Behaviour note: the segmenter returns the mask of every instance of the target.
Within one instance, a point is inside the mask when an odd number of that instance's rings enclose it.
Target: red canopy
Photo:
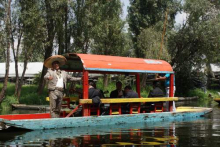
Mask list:
[[[102,55],[84,54],[78,54],[70,53],[65,55],[67,59],[67,65],[64,66],[63,69],[70,70],[80,70],[95,71],[100,72],[98,71],[107,72],[123,72],[142,73],[173,73],[173,70],[171,66],[168,62],[161,60],[148,59],[136,58],[125,57],[113,56]]]

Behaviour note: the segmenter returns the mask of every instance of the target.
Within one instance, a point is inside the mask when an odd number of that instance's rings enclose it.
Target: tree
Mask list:
[[[20,11],[17,1],[16,3],[15,1],[14,6],[12,13],[12,17],[10,18],[11,24],[11,33],[10,31],[11,37],[11,46],[14,59],[15,65],[16,80],[15,85],[15,96],[17,96],[18,90],[19,81],[18,66],[18,62],[20,54],[20,46],[22,38],[23,33],[21,21],[20,21],[21,19],[19,17]],[[15,43],[17,39],[17,45],[15,48]]]
[[[136,57],[139,57],[144,58],[146,54],[147,53],[143,51],[145,50],[140,49],[138,45],[137,46],[138,37],[141,33],[141,31],[147,28],[153,27],[157,28],[157,31],[161,31],[162,32],[163,21],[165,20],[165,12],[168,12],[168,20],[169,24],[168,28],[173,28],[175,21],[175,16],[180,7],[180,0],[165,0],[167,1],[161,0],[130,0],[130,5],[131,5],[128,10],[128,21],[130,29],[132,34],[132,38],[134,46]]]
[[[63,1],[58,2],[58,0],[43,0],[45,1],[41,4],[44,4],[40,7],[43,7],[45,11],[42,13],[44,14],[43,16],[45,24],[45,31],[46,35],[44,43],[44,60],[51,56],[54,50],[54,41],[56,33],[56,29],[57,25],[60,25],[59,22],[61,18],[59,18],[63,16],[59,13],[57,13],[62,7],[66,7],[66,3],[65,5],[63,5]],[[47,68],[43,66],[42,72],[38,88],[38,90],[37,90],[39,94],[43,92],[42,91],[45,85],[44,76],[46,73],[47,72]],[[57,24],[58,21],[59,23]],[[63,34],[58,34],[61,35]],[[63,0],[65,1],[67,0]]]
[[[74,52],[87,53],[90,45],[91,30],[90,30],[92,26],[89,23],[88,16],[91,14],[90,9],[91,5],[95,2],[93,1],[87,1],[81,0],[77,0],[70,3],[71,10],[69,11],[72,11],[71,16],[69,16],[70,22],[69,30],[71,38],[73,39],[73,43],[70,46],[70,47],[69,51]]]
[[[138,37],[137,43],[137,47],[143,51],[141,52],[145,52],[146,53],[144,58],[153,59],[158,59],[159,54],[160,50],[161,40],[162,33],[155,30],[155,28],[152,27],[144,29]],[[162,51],[162,57],[161,55],[160,59],[168,61],[170,61],[170,56],[166,47],[165,45]]]
[[[16,88],[15,95],[18,99],[18,102],[20,96],[22,85],[23,85],[24,77],[26,70],[28,62],[31,61],[34,56],[35,55],[39,54],[43,45],[44,37],[42,36],[45,36],[43,29],[44,30],[43,26],[44,22],[41,17],[39,3],[40,5],[39,1],[21,0],[23,1],[19,1],[20,10],[18,24],[23,26],[18,28],[19,32],[21,28],[21,32],[18,33],[18,45],[21,43],[20,42],[21,36],[23,33],[22,40],[22,49],[21,53],[24,63],[24,68],[19,82],[16,83]],[[18,51],[19,47],[20,46],[18,46],[17,49]],[[18,54],[14,57],[18,57]],[[12,41],[13,43],[13,38]]]
[[[97,54],[110,55],[122,55],[124,51],[126,46],[124,44],[126,43],[125,36],[123,30],[124,26],[124,22],[121,20],[120,16],[122,13],[121,3],[120,0],[115,0],[111,1],[105,0],[94,2],[90,6],[90,12],[88,17],[91,25],[92,25],[91,32],[92,36],[91,37],[91,45],[90,52]],[[108,83],[108,79],[107,75],[104,75],[104,87],[107,87]]]
[[[186,93],[190,89],[191,89],[193,85],[192,81],[193,77],[192,73],[195,67],[202,67],[203,64],[209,63],[216,60],[216,57],[219,57],[220,35],[220,15],[219,11],[215,7],[215,6],[208,1],[204,0],[196,0],[194,1],[186,0],[183,7],[184,12],[187,13],[187,21],[180,27],[175,31],[171,32],[169,35],[168,42],[169,52],[171,55],[171,66],[172,64],[176,73],[176,86],[178,87],[177,92],[182,94]]]
[[[94,13],[93,14],[90,18],[91,23],[95,22],[93,25],[91,34],[92,33],[93,35],[92,40],[93,42],[91,46],[91,52],[96,54],[113,55],[121,55],[124,49],[124,41],[125,41],[123,33],[124,23],[121,19],[120,16],[122,14],[121,3],[119,0],[110,1],[106,0],[104,1],[99,1],[98,4],[94,2],[93,7],[91,13]]]
[[[5,13],[6,18],[4,19],[5,29],[6,45],[6,69],[4,82],[3,87],[0,94],[0,103],[2,102],[5,96],[6,91],[7,87],[8,77],[9,73],[9,69],[10,63],[9,64],[10,58],[10,34],[11,30],[10,25],[11,9],[11,0],[7,0],[9,1],[6,1],[5,6],[6,6]],[[0,40],[3,41],[5,40]]]

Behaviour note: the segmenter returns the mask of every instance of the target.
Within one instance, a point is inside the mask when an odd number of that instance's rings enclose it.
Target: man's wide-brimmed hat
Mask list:
[[[56,55],[52,56],[48,58],[44,61],[44,66],[48,68],[52,68],[52,63],[56,61],[58,61],[60,66],[65,65],[67,61],[67,60],[64,56],[60,55]]]

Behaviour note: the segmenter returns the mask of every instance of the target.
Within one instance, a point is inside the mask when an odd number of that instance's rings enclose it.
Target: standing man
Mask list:
[[[54,55],[56,56],[52,56],[45,60],[44,65],[45,66],[48,68],[49,68],[45,76],[44,75],[44,79],[48,81],[48,86],[50,102],[50,113],[52,118],[59,118],[61,109],[63,94],[64,94],[64,90],[67,88],[66,85],[67,80],[75,81],[80,80],[82,79],[80,78],[76,78],[72,77],[65,72],[60,70],[60,66],[61,66],[67,63],[65,62],[67,61],[65,57],[60,55]]]
[[[165,74],[165,76],[164,77],[158,76],[159,77],[155,79],[157,80],[164,80],[165,82],[166,98],[167,97],[169,97],[170,83],[170,74]],[[174,96],[176,88],[175,87],[175,78],[174,76],[174,81],[173,86],[174,84],[173,90],[174,88],[173,92],[173,96]]]
[[[165,80],[165,87],[166,93],[166,97],[169,97],[170,87],[170,74],[165,74],[165,76],[164,77],[158,76],[159,77],[155,79],[158,80]],[[173,83],[174,81],[173,86],[174,84],[173,89],[173,96],[174,96],[176,88],[175,85],[175,75],[174,78]],[[173,100],[173,110],[175,113],[176,110],[175,103]],[[169,102],[166,102],[167,112],[169,107]]]

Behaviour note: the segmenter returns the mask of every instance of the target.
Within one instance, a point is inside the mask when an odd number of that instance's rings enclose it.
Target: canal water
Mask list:
[[[0,131],[0,146],[12,146],[10,147],[19,146],[63,146],[78,147],[84,146],[107,147],[115,146],[134,147],[138,146],[161,147],[193,147],[191,146],[200,147],[204,146],[207,147],[220,147],[220,108],[215,102],[211,101],[205,103],[196,101],[191,101],[189,102],[177,102],[176,105],[198,106],[213,107],[213,112],[203,118],[187,120],[184,120],[177,122],[145,123],[128,124],[128,125],[96,127],[78,128],[70,128],[49,130],[29,131],[4,132]]]

